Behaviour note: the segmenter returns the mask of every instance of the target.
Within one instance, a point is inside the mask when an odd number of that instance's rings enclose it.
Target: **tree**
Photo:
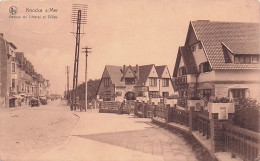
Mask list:
[[[89,102],[96,98],[96,94],[99,86],[100,80],[100,79],[91,80],[91,78],[88,82],[88,100]],[[76,91],[76,95],[79,99],[80,100],[85,100],[85,83],[86,82],[82,83],[79,85],[77,87],[75,91]],[[72,93],[72,90],[70,90],[69,93]]]
[[[233,119],[234,124],[240,127],[257,132],[259,132],[259,121],[260,111],[259,113],[260,106],[258,102],[254,99],[250,98],[243,98],[239,100],[239,103],[236,107],[235,113]]]

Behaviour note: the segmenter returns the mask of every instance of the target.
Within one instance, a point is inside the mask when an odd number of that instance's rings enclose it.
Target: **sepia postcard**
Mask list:
[[[260,112],[260,79],[259,0],[95,0],[0,0],[0,161],[208,161],[212,160],[225,161],[253,161],[260,160],[260,128],[259,124]]]

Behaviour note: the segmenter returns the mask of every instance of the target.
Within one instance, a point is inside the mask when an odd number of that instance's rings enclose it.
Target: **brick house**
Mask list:
[[[169,71],[167,66],[156,66],[153,64],[149,65],[137,66],[116,66],[106,65],[102,75],[101,81],[99,87],[97,94],[99,98],[105,101],[123,101],[125,98],[130,99],[134,99],[137,97],[145,97],[147,98],[152,97],[156,97],[160,96],[162,97],[166,97],[173,94],[174,92],[170,75]]]
[[[178,91],[180,100],[178,104],[185,107],[187,99],[191,99],[199,94],[208,100],[210,96],[221,97],[227,97],[231,100],[235,100],[236,98],[247,97],[258,99],[260,94],[259,87],[260,80],[259,73],[259,24],[255,23],[222,22],[215,22],[203,20],[198,21],[192,21],[190,22],[186,39],[184,46],[179,47],[173,74],[175,87]]]

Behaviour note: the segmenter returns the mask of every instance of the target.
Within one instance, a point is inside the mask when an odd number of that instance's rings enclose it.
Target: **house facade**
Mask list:
[[[3,35],[1,32],[0,37],[0,107],[13,107],[18,106],[21,101],[28,103],[28,99],[31,97],[38,97],[41,93],[44,95],[50,95],[50,85],[49,81],[43,78],[42,75],[37,73],[34,69],[34,67],[30,61],[26,59],[23,52],[17,52],[17,47],[12,43],[5,40]]]
[[[167,66],[156,66],[153,64],[149,65],[137,66],[116,66],[106,65],[103,73],[97,94],[97,97],[105,101],[122,101],[125,99],[134,100],[138,97],[142,97],[146,98],[153,97],[167,97],[173,94],[174,92],[173,88],[170,74]]]
[[[187,100],[197,96],[200,96],[207,100],[212,96],[220,98],[225,97],[229,98],[230,101],[234,101],[238,98],[253,97],[251,98],[259,99],[260,90],[259,61],[259,24],[253,23],[221,22],[202,21],[190,21],[189,28],[184,46],[179,47],[173,74],[175,87],[178,91],[179,95],[178,105],[182,106],[186,106]]]

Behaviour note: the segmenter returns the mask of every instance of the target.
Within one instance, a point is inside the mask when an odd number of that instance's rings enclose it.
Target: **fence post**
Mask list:
[[[189,131],[191,132],[195,130],[197,130],[196,127],[196,118],[195,107],[190,107],[189,114]]]
[[[151,104],[152,108],[152,109],[151,115],[152,121],[155,115],[156,108],[154,104],[153,103]]]
[[[166,105],[166,112],[165,110],[166,114],[165,113],[166,117],[166,123],[170,122],[169,121],[169,117],[170,107],[169,105]]]
[[[223,131],[221,123],[218,118],[218,113],[211,113],[210,125],[211,141],[211,149],[213,153],[218,152],[220,152],[224,150],[224,131]]]
[[[144,118],[147,118],[148,113],[147,115],[148,111],[147,109],[148,107],[147,103],[143,102],[144,110]]]
[[[134,115],[137,116],[137,109],[138,101],[135,102]]]

